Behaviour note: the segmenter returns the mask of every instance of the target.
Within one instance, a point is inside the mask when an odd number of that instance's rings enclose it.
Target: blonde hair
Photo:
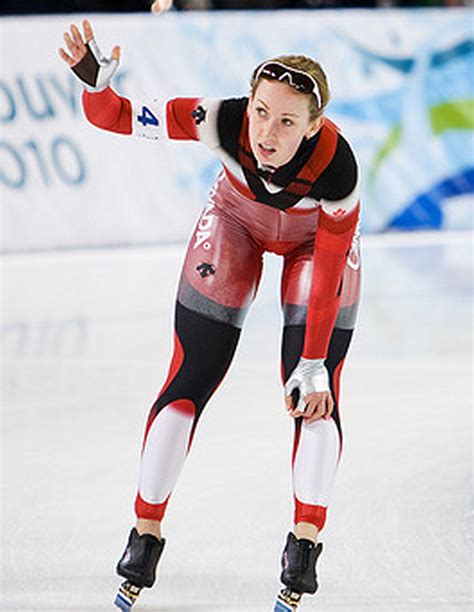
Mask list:
[[[253,97],[258,86],[262,79],[269,79],[264,75],[258,75],[260,67],[264,64],[272,62],[277,62],[284,65],[304,72],[311,76],[316,82],[319,89],[321,100],[321,106],[318,106],[316,95],[303,93],[301,94],[309,97],[309,104],[310,120],[313,121],[322,115],[326,106],[329,102],[330,96],[328,81],[325,73],[320,64],[306,56],[300,55],[285,55],[267,60],[255,68],[250,82],[251,92],[251,97]]]

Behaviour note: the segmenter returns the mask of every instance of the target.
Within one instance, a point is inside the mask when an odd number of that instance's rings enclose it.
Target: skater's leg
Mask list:
[[[135,505],[138,533],[149,533],[161,537],[161,522],[170,496],[191,445],[197,423],[207,402],[222,380],[230,364],[235,351],[245,315],[255,295],[260,278],[262,265],[262,251],[244,229],[219,209],[205,209],[189,245],[179,285],[175,322],[175,348],[167,380],[150,412],[143,445],[138,493]],[[201,236],[204,225],[209,230],[204,243]]]
[[[206,404],[222,380],[230,364],[236,348],[245,314],[256,292],[261,273],[262,253],[246,231],[218,211],[212,214],[206,209],[188,248],[179,287],[175,315],[175,341],[174,352],[167,379],[150,411],[143,443],[138,490],[135,503],[137,522],[117,569],[118,573],[137,586],[149,586],[150,581],[144,579],[154,573],[159,555],[153,554],[159,549],[161,554],[164,544],[161,534],[161,523],[170,497],[189,451],[198,421]],[[209,229],[206,241],[201,240],[203,226]],[[130,558],[133,566],[129,572]]]
[[[352,334],[352,330],[334,329],[326,361],[334,403],[332,418],[328,420],[321,419],[308,425],[302,417],[295,420],[295,433],[292,459],[295,512],[294,519],[294,533],[299,538],[304,538],[316,542],[319,534],[325,524],[327,508],[342,448],[342,433],[339,406],[339,398],[340,376],[345,356],[347,352]],[[283,368],[285,379],[288,377],[298,360],[303,347],[305,327],[289,325],[284,327],[283,340]]]
[[[281,581],[286,587],[280,595],[281,605],[275,610],[293,610],[291,603],[294,597],[299,598],[302,593],[314,594],[318,588],[316,565],[318,558],[322,551],[322,544],[318,543],[318,537],[325,524],[327,507],[340,456],[342,439],[339,414],[339,377],[352,332],[334,329],[326,362],[334,404],[334,412],[329,420],[323,419],[307,424],[302,417],[295,420],[295,432],[292,463],[293,467],[294,510],[294,524],[293,533],[289,533],[282,557],[282,566]],[[284,327],[283,342],[283,376],[287,379],[298,360],[303,348],[305,326],[289,325]]]
[[[207,402],[224,377],[234,354],[240,334],[240,329],[229,324],[213,320],[183,307],[178,301],[176,309],[175,349],[168,378],[149,414],[142,451],[138,491],[135,504],[138,531],[160,536],[158,523],[163,519],[169,499],[188,454],[199,419]]]
[[[316,562],[322,550],[322,544],[317,542],[319,533],[324,527],[328,502],[342,448],[342,434],[339,407],[339,384],[342,367],[351,339],[356,315],[360,284],[357,243],[356,246],[357,266],[352,258],[344,273],[339,314],[333,331],[325,364],[329,375],[330,387],[334,402],[334,410],[329,420],[323,419],[308,424],[301,418],[296,419],[292,463],[295,512],[293,533],[289,533],[282,557],[282,569],[281,580],[285,587],[278,597],[275,610],[295,610],[303,593],[315,593],[318,587],[316,572]],[[282,346],[282,378],[285,383],[301,357],[304,343],[306,315],[312,272],[311,244],[285,257],[282,283],[282,299],[285,321]]]
[[[340,310],[332,336],[326,361],[335,408],[331,420],[322,419],[308,424],[301,418],[295,420],[295,432],[293,454],[293,477],[295,512],[295,536],[315,542],[325,522],[327,506],[341,452],[342,434],[339,407],[339,382],[344,359],[348,349],[353,331],[358,302],[360,279],[359,271],[358,246],[355,242],[356,253],[351,253],[343,278]],[[303,350],[306,315],[312,275],[312,245],[307,245],[286,256],[282,282],[282,302],[285,320],[282,347],[282,375],[285,382],[299,360]]]

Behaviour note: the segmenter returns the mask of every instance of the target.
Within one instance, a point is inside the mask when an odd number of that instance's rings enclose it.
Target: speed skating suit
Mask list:
[[[175,346],[168,377],[151,409],[144,436],[135,509],[138,518],[161,520],[191,445],[196,426],[203,409],[222,380],[232,360],[247,311],[256,294],[261,274],[263,254],[269,251],[283,257],[281,300],[284,319],[281,372],[285,383],[301,357],[324,358],[336,407],[331,417],[308,424],[301,418],[296,419],[292,460],[295,523],[306,521],[322,529],[342,446],[339,394],[341,372],[354,328],[359,298],[360,280],[358,166],[350,146],[334,124],[325,117],[317,135],[303,141],[292,161],[272,172],[260,167],[250,148],[247,112],[248,98],[231,99],[179,98],[162,103],[153,98],[135,103],[107,88],[99,93],[83,93],[84,112],[91,123],[105,130],[159,140],[191,140],[203,142],[220,158],[223,166],[190,240],[180,280],[175,311]]]

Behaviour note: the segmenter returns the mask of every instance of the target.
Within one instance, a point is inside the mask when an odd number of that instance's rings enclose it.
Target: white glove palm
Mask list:
[[[107,58],[102,53],[94,38],[85,45],[86,49],[86,54],[79,63],[72,67],[73,71],[88,91],[96,93],[104,90],[109,86],[119,64],[119,60],[112,57]]]
[[[329,403],[327,407],[328,413],[332,412],[333,403],[330,392],[329,375],[324,363],[324,359],[309,359],[301,357],[297,365],[291,374],[285,385],[285,392],[287,396],[291,396],[297,390],[298,392],[297,405],[293,407],[293,413],[306,413],[311,401],[315,410],[312,410],[311,415],[316,410],[321,399],[328,399]],[[312,394],[322,394],[316,396]]]

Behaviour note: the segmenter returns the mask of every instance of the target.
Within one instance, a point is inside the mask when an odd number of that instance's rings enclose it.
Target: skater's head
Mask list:
[[[293,157],[304,139],[313,137],[320,128],[324,109],[329,100],[329,90],[326,75],[318,63],[304,56],[288,55],[265,61],[254,70],[250,84],[251,90],[248,108],[250,145],[255,156],[261,165],[276,168],[288,163]]]

